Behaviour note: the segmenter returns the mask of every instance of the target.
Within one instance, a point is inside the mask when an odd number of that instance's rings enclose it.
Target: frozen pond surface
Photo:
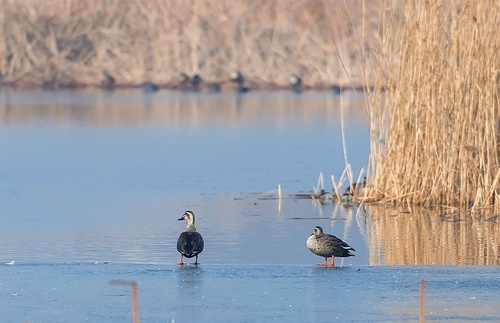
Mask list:
[[[296,197],[297,192],[310,193],[321,171],[325,174],[325,189],[331,190],[330,173],[338,180],[345,167],[342,145],[340,110],[343,106],[347,154],[355,175],[366,165],[369,151],[368,128],[361,98],[347,93],[337,98],[328,93],[250,93],[244,96],[160,92],[148,97],[139,92],[62,91],[58,92],[20,92],[0,90],[0,316],[2,322],[130,321],[130,288],[108,285],[111,279],[135,280],[139,285],[141,316],[144,322],[237,321],[418,321],[418,291],[421,278],[427,279],[426,310],[428,320],[496,320],[500,315],[495,305],[499,303],[500,225],[497,219],[479,219],[429,210],[366,208],[342,204],[327,204]],[[356,257],[336,260],[337,269],[314,267],[322,260],[306,249],[305,242],[316,224],[346,241],[356,249]],[[204,235],[206,245],[198,267],[173,265],[180,259],[174,244],[185,223],[176,221],[188,208],[197,214],[197,229]],[[277,184],[282,186],[283,199],[276,199]]]
[[[304,258],[288,257],[295,254],[293,248],[270,254],[265,236],[274,236],[283,246],[295,238],[295,244],[303,249],[304,241],[317,224],[288,220],[294,217],[331,217],[332,210],[313,206],[310,200],[298,201],[289,196],[304,190],[310,193],[321,171],[325,172],[325,188],[332,189],[329,173],[339,177],[345,168],[340,129],[340,100],[327,93],[312,93],[300,96],[290,93],[250,93],[246,95],[161,92],[146,97],[140,91],[110,92],[92,91],[18,92],[5,90],[1,93],[0,160],[0,203],[2,207],[0,234],[0,261],[55,262],[108,260],[112,261],[172,263],[177,256],[175,241],[185,224],[174,221],[186,210],[193,210],[197,216],[197,225],[208,241],[205,260],[214,263],[303,263]],[[346,96],[344,104],[347,144],[352,146],[352,167],[357,172],[365,165],[368,152],[368,132],[361,99]],[[273,197],[279,183],[287,199],[281,202],[261,198]]]
[[[108,281],[115,279],[135,280],[138,284],[141,321],[148,322],[253,322],[271,321],[294,322],[330,322],[335,321],[368,322],[417,322],[419,317],[419,283],[422,278],[426,279],[425,302],[425,312],[427,321],[498,321],[500,297],[500,275],[497,267],[443,266],[387,267],[354,266],[334,269],[311,266],[244,265],[189,265],[182,267],[167,265],[93,264],[87,263],[39,264],[20,264],[0,267],[0,310],[3,322],[124,322],[131,321],[131,288],[126,286],[111,286]]]

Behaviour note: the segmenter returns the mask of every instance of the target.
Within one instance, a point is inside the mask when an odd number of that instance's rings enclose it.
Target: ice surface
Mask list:
[[[140,317],[143,322],[245,322],[284,321],[288,322],[375,321],[417,321],[419,316],[419,285],[422,278],[426,279],[425,302],[426,319],[431,320],[475,321],[494,321],[499,319],[498,305],[500,301],[500,273],[498,267],[491,266],[477,267],[449,267],[439,266],[399,267],[369,266],[334,268],[325,268],[313,266],[241,265],[188,265],[182,266],[166,265],[98,263],[30,264],[18,263],[12,266],[2,265],[0,269],[0,286],[1,296],[0,311],[3,322],[121,322],[132,321],[130,287],[110,285],[110,280],[119,279],[137,281],[139,290]]]

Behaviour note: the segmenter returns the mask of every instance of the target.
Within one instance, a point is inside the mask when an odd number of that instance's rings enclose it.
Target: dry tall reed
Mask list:
[[[499,110],[500,90],[500,3],[496,1],[468,1],[417,0],[404,2],[402,12],[394,4],[388,5],[382,20],[390,25],[400,24],[399,30],[384,30],[378,64],[379,68],[378,79],[397,86],[387,89],[385,101],[381,99],[380,91],[370,96],[369,107],[372,128],[371,185],[370,197],[377,200],[423,205],[445,205],[477,210],[487,208],[500,210],[500,114]],[[397,57],[391,54],[399,52]]]
[[[287,84],[289,76],[296,73],[303,78],[304,84],[315,86],[361,84],[359,69],[360,53],[351,49],[361,27],[361,13],[362,1],[314,0],[304,1],[286,1],[247,0],[235,2],[227,0],[193,1],[91,0],[87,1],[65,0],[58,1],[32,0],[0,0],[0,71],[3,75],[3,81],[18,86],[98,86],[104,83],[108,74],[120,85],[136,85],[148,80],[167,86],[178,81],[180,73],[198,73],[208,81],[226,80],[229,72],[238,68],[258,86],[269,84]],[[377,26],[378,0],[366,8],[369,25]],[[374,37],[366,37],[366,51],[371,51],[377,44]]]

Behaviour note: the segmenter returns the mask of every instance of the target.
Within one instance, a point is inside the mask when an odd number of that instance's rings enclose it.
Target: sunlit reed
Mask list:
[[[384,100],[380,91],[370,92],[369,107],[371,127],[370,194],[371,200],[429,206],[436,205],[456,206],[465,209],[500,211],[500,48],[500,3],[496,1],[433,1],[405,1],[403,10],[397,7],[398,1],[386,1],[381,20],[389,26],[400,25],[397,29],[383,28],[378,64],[378,81],[384,84],[394,84],[386,89]]]

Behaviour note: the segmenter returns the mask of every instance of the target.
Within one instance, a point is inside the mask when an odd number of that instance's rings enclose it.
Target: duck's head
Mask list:
[[[188,210],[189,211],[185,211],[185,213],[177,220],[180,221],[185,220],[189,223],[187,224],[194,224],[195,220],[195,216],[193,212]]]
[[[186,220],[188,224],[185,231],[191,232],[195,232],[196,230],[196,228],[194,224],[195,222],[195,216],[193,212],[191,211],[185,211],[185,212],[182,217],[177,220],[179,221]]]
[[[314,229],[313,233],[310,235],[314,235],[315,237],[319,237],[323,236],[323,230],[320,226],[316,226]]]

